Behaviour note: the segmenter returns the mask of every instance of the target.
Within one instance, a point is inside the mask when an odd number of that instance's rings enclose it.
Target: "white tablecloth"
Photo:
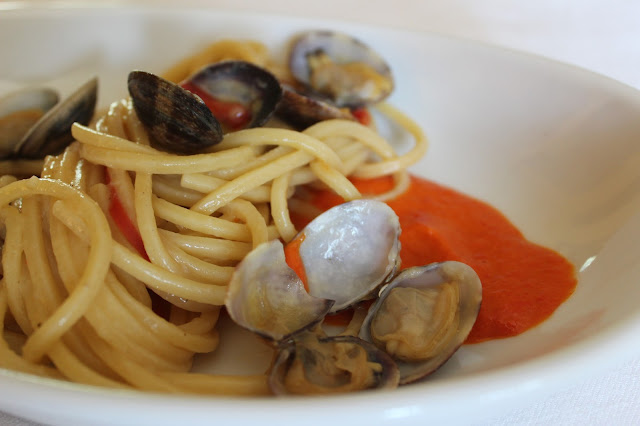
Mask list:
[[[640,2],[633,0],[540,0],[534,1],[492,0],[324,0],[311,2],[286,0],[181,0],[181,4],[214,7],[231,10],[267,11],[296,16],[315,16],[321,18],[336,18],[363,23],[415,30],[431,31],[485,42],[534,53],[593,70],[640,89]],[[468,422],[477,425],[640,425],[640,353],[629,352],[626,363],[612,365],[603,373],[584,372],[584,381],[571,384],[565,389],[551,393],[522,407],[504,407],[503,411],[489,418]],[[34,424],[0,412],[0,426],[28,426]],[[158,1],[147,0],[136,3],[158,4]],[[9,3],[0,1],[0,14],[2,6],[8,7]]]

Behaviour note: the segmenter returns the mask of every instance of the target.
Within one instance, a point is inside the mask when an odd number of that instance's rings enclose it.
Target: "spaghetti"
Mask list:
[[[403,192],[410,182],[405,170],[426,152],[426,140],[418,126],[388,104],[378,108],[413,134],[416,142],[411,151],[400,156],[371,128],[348,120],[327,120],[300,131],[277,127],[253,128],[230,133],[206,153],[179,156],[152,148],[146,130],[138,119],[130,99],[114,102],[91,126],[73,125],[74,142],[61,155],[46,158],[39,177],[20,180],[11,177],[19,165],[6,166],[7,175],[0,178],[0,221],[3,240],[0,315],[4,332],[0,344],[0,367],[92,385],[155,391],[246,395],[269,393],[266,375],[210,375],[190,373],[195,354],[213,352],[221,342],[216,327],[229,280],[236,264],[253,248],[272,239],[292,240],[298,231],[291,220],[292,213],[310,214],[314,208],[304,200],[304,186],[326,187],[347,201],[363,196],[347,177],[369,178],[393,175],[394,188],[375,197],[388,200]],[[284,79],[287,73],[272,63],[264,46],[254,42],[222,41],[175,65],[164,77],[175,82],[183,79],[205,64],[223,59],[242,59],[269,67]]]

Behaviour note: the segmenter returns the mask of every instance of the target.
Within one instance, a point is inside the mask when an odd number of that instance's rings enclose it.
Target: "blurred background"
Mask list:
[[[506,0],[270,0],[182,0],[178,3],[184,7],[203,7],[254,12],[258,11],[296,16],[313,17],[344,20],[410,30],[429,31],[475,40],[526,51],[586,68],[612,77],[640,89],[640,2],[633,0],[546,0],[528,1]],[[152,5],[174,2],[152,0],[141,0],[134,3]],[[132,1],[120,1],[126,4]]]

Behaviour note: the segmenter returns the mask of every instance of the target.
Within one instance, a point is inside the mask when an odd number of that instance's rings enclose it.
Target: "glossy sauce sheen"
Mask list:
[[[417,177],[411,177],[411,187],[402,195],[388,203],[399,217],[402,230],[400,240],[402,245],[401,254],[403,268],[448,260],[457,260],[470,265],[481,278],[483,289],[483,298],[479,316],[466,343],[474,343],[517,335],[540,323],[550,316],[573,292],[577,283],[573,265],[558,253],[528,241],[523,236],[499,211],[487,204],[451,189]],[[373,194],[382,192],[391,188],[392,182],[388,177],[374,180],[354,180],[354,183],[363,194]],[[326,192],[318,192],[313,195],[313,203],[324,211],[342,200],[334,194]]]

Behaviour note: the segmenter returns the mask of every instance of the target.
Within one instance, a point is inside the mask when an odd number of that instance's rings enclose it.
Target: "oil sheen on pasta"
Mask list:
[[[537,325],[546,319],[573,293],[577,282],[572,264],[556,252],[528,241],[501,213],[491,206],[454,190],[412,175],[409,190],[388,203],[399,216],[402,232],[400,239],[402,246],[401,255],[403,268],[448,260],[457,260],[468,264],[478,273],[483,285],[483,300],[479,315],[467,343],[474,343],[517,335]],[[387,190],[393,184],[388,177],[369,180],[352,180],[363,194],[375,194]],[[315,192],[312,203],[324,210],[340,202],[336,196],[328,192]]]

